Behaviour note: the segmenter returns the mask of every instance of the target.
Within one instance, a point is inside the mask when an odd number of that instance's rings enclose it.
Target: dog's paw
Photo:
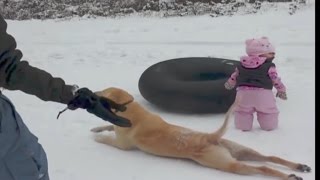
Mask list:
[[[104,139],[102,138],[104,137],[99,136],[95,136],[94,139],[96,142],[102,143]]]
[[[290,174],[287,179],[288,180],[302,180],[304,179],[300,177],[295,175],[296,174]]]
[[[303,164],[299,164],[297,168],[298,171],[305,172],[311,172],[311,168],[308,166]]]
[[[102,126],[93,128],[89,131],[93,132],[98,133],[105,131],[113,131],[114,130],[114,126],[112,125],[108,125],[110,126]]]
[[[107,137],[106,135],[99,134],[95,134],[94,136],[94,140],[99,143],[104,143]]]
[[[89,131],[93,132],[98,133],[103,131],[104,130],[100,127],[97,127],[93,128]]]

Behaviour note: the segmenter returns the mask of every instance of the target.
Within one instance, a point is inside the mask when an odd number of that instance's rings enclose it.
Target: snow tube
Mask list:
[[[189,57],[185,58],[180,58],[163,61],[153,65],[146,69],[142,74],[139,80],[139,90],[141,94],[146,100],[160,108],[168,111],[180,113],[222,113],[226,112],[235,99],[236,92],[235,89],[231,90],[227,90],[224,88],[224,84],[238,65],[239,61],[218,58],[202,57]]]

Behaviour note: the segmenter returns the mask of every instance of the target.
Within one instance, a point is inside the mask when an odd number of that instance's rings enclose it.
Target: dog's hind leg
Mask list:
[[[229,152],[228,150],[222,147],[216,146],[209,151],[206,150],[203,154],[195,156],[192,159],[205,166],[213,168],[232,173],[244,175],[252,175],[259,174],[263,175],[268,176],[278,177],[284,180],[302,180],[302,178],[292,175],[286,174],[274,169],[264,166],[254,166],[248,165],[236,160]]]
[[[91,129],[91,131],[97,133],[105,131],[114,131],[114,126],[112,125],[105,125],[107,126],[102,126],[96,127]]]
[[[233,162],[229,164],[229,165],[226,169],[222,169],[220,170],[228,171],[234,173],[245,175],[250,175],[259,174],[267,176],[277,177],[283,180],[302,180],[302,178],[297,176],[293,174],[286,174],[282,172],[272,168],[270,168],[266,166],[254,166],[245,164],[241,162]]]
[[[252,149],[236,143],[228,140],[223,139],[220,143],[226,148],[228,149],[232,156],[238,160],[243,161],[259,161],[270,162],[282,165],[294,170],[302,172],[310,172],[311,170],[312,169],[308,166],[303,164],[296,163],[274,156],[267,156],[263,155],[256,151]]]

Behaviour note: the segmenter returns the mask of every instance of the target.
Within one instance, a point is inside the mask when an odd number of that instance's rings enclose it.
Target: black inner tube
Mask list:
[[[209,81],[221,79],[225,79],[226,78],[226,74],[224,73],[199,73],[198,75],[194,75],[194,77],[190,80],[193,81]]]
[[[189,58],[181,58],[168,60],[160,62],[151,66],[144,71],[139,80],[139,90],[141,94],[146,100],[160,108],[171,112],[186,113],[225,113],[235,99],[235,90],[228,91],[224,88],[224,84],[234,70],[239,61],[217,58],[191,57]]]

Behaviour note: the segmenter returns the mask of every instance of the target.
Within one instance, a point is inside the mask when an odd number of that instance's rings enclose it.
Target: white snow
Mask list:
[[[276,100],[280,111],[279,129],[269,132],[261,131],[256,121],[252,132],[243,132],[236,130],[232,122],[225,137],[251,147],[264,154],[275,155],[294,161],[307,164],[314,170],[310,173],[300,173],[269,164],[284,172],[294,173],[308,180],[315,179],[315,12],[314,4],[289,16],[286,10],[271,11],[261,14],[213,18],[206,16],[193,17],[161,18],[132,17],[109,19],[73,19],[65,21],[49,20],[8,21],[8,32],[16,37],[18,48],[24,52],[24,58],[32,65],[46,70],[55,76],[63,77],[67,83],[88,87],[94,91],[113,86],[124,88],[135,96],[136,100],[152,112],[157,113],[168,122],[203,132],[214,132],[222,123],[224,115],[187,115],[164,112],[149,104],[140,94],[138,88],[138,80],[143,71],[154,63],[173,58],[196,56],[203,57],[207,56],[236,59],[244,54],[244,40],[253,37],[267,36],[276,45],[276,57],[275,62],[280,75],[288,90],[288,101]],[[107,123],[99,119],[83,110],[67,111],[56,121],[56,116],[66,105],[50,102],[44,102],[35,97],[17,91],[13,92],[7,90],[3,93],[9,96],[31,131],[38,136],[48,155],[51,180],[98,180],[102,179],[151,180],[176,179],[193,180],[197,179],[206,180],[219,179],[228,180],[271,179],[263,176],[241,176],[203,167],[191,161],[158,157],[138,151],[124,151],[94,142],[90,129]]]

